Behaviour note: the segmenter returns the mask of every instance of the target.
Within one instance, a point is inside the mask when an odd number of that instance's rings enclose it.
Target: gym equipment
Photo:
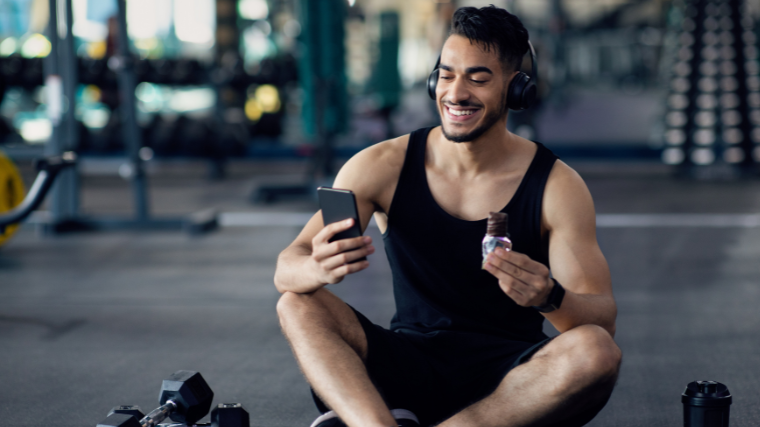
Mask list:
[[[530,107],[535,103],[537,91],[536,83],[537,79],[537,64],[535,51],[530,41],[528,41],[529,52],[531,60],[531,73],[529,75],[521,71],[513,78],[509,86],[507,94],[507,107],[513,110],[524,110]],[[437,62],[427,81],[428,93],[431,99],[436,100],[436,89],[439,78],[439,67],[441,58],[439,54]]]
[[[12,161],[0,151],[0,215],[13,209],[23,202],[25,191],[24,184],[18,171]],[[7,225],[4,230],[0,230],[0,246],[9,239],[16,231],[18,224]]]
[[[135,418],[139,420],[145,417],[145,414],[140,410],[139,406],[131,405],[126,406],[116,406],[109,412],[108,416],[115,414],[125,414],[134,416]]]
[[[106,419],[98,423],[96,427],[142,427],[140,421],[132,415],[119,413],[115,413],[109,415]]]
[[[207,232],[219,226],[216,214],[190,215],[184,218],[153,218],[150,213],[147,177],[143,159],[140,154],[143,147],[142,132],[137,123],[135,91],[137,79],[135,65],[129,45],[126,14],[126,0],[117,0],[118,33],[116,54],[106,60],[107,69],[115,74],[119,96],[118,110],[120,117],[118,123],[127,158],[123,174],[132,184],[134,215],[130,218],[105,218],[84,216],[79,211],[79,185],[75,175],[66,173],[60,179],[54,190],[54,196],[51,201],[50,220],[46,227],[46,231],[59,232],[110,229],[153,230],[184,230],[192,234]],[[52,120],[53,131],[46,147],[46,153],[55,155],[71,149],[80,139],[71,129],[76,129],[74,115],[76,110],[74,93],[79,82],[76,64],[78,59],[70,47],[72,38],[61,39],[61,34],[69,34],[72,26],[70,13],[66,13],[66,19],[56,19],[56,0],[48,0],[51,4],[47,33],[53,47],[50,55],[46,58],[45,76],[60,75],[63,83],[63,98],[68,99],[68,108],[61,108],[61,120]],[[71,0],[64,0],[66,10],[71,11]],[[59,44],[69,46],[60,50],[55,47]]]
[[[221,403],[211,411],[211,427],[250,427],[249,413],[244,409],[240,403]]]
[[[732,0],[716,3],[701,0],[683,3],[676,11],[683,18],[671,22],[668,31],[676,43],[663,53],[664,65],[661,69],[666,70],[669,90],[664,102],[666,108],[661,120],[663,149],[662,162],[674,166],[677,174],[698,179],[731,179],[756,173],[760,157],[760,74],[757,26],[748,11],[746,1]]]
[[[211,413],[211,423],[193,424],[198,427],[250,427],[250,421],[248,412],[244,409],[240,403],[223,403],[218,405]],[[113,409],[105,420],[98,424],[97,427],[144,427],[143,421],[138,421],[144,417],[142,413],[137,406],[120,406]],[[164,427],[167,424],[159,424]]]
[[[0,172],[4,175],[0,177],[0,189],[8,191],[8,197],[3,196],[0,200],[0,245],[11,236],[19,224],[41,204],[59,173],[63,170],[76,164],[76,154],[72,152],[67,152],[60,156],[55,156],[42,159],[36,161],[36,167],[38,174],[28,193],[24,196],[23,185],[17,172],[11,162],[4,156],[0,157]],[[10,206],[10,210],[5,211],[4,206]],[[12,206],[3,204],[7,202],[12,202]]]
[[[729,427],[729,414],[732,397],[728,389],[725,385],[715,381],[695,381],[688,384],[682,395],[682,399],[684,415],[684,427]]]
[[[213,399],[213,392],[199,373],[194,371],[179,370],[163,381],[159,398],[160,406],[155,409],[138,421],[133,413],[120,413],[114,408],[107,418],[98,424],[98,427],[130,427],[134,426],[151,427],[156,426],[168,417],[174,421],[190,425],[194,424],[208,413]],[[137,409],[136,413],[140,413],[138,408],[130,405],[131,410]]]

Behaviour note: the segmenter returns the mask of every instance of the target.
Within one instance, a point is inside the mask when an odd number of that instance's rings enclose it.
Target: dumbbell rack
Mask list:
[[[664,123],[662,161],[666,164],[675,165],[682,174],[700,179],[717,179],[732,178],[755,173],[760,162],[760,52],[757,47],[757,34],[745,0],[679,0],[674,2],[670,15],[670,27],[666,40],[663,58],[668,69],[668,90]]]

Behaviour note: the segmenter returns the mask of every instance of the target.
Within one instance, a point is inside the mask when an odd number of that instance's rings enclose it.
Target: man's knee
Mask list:
[[[562,353],[568,381],[579,385],[596,386],[611,390],[617,378],[622,358],[622,352],[608,332],[604,329],[595,325],[585,325],[565,333],[568,334]]]
[[[330,312],[320,297],[319,299],[318,292],[304,294],[289,292],[284,292],[280,297],[276,306],[277,313],[282,328],[287,331],[288,328],[316,321],[317,319],[326,320],[330,317]]]
[[[285,322],[296,317],[303,312],[304,300],[304,295],[291,292],[284,292],[280,297],[276,306],[276,309],[281,325],[285,327]]]
[[[281,295],[276,307],[281,326],[285,335],[291,340],[298,336],[315,336],[325,331],[330,331],[339,335],[361,355],[366,353],[366,340],[363,329],[356,315],[348,305],[326,289],[321,289],[316,292],[305,294],[286,292]]]

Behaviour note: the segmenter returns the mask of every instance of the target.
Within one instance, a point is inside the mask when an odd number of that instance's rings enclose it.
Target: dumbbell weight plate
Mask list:
[[[97,427],[141,427],[140,421],[132,415],[128,414],[114,413],[109,415],[106,419],[97,424]]]
[[[146,415],[140,410],[139,406],[131,405],[126,406],[116,406],[109,412],[109,416],[115,413],[122,414],[133,415],[136,419],[140,420]]]
[[[213,398],[214,393],[199,373],[192,371],[177,371],[167,379],[163,381],[159,401],[162,406],[170,400],[174,402],[177,406],[176,410],[172,412],[169,416],[174,421],[191,425],[201,419],[209,412]]]
[[[249,413],[244,409],[240,403],[221,403],[211,411],[211,427],[249,427]]]

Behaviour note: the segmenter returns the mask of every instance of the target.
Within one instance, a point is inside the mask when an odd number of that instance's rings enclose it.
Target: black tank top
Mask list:
[[[487,219],[468,221],[453,217],[439,206],[430,192],[425,171],[425,153],[430,127],[411,132],[404,164],[388,215],[388,227],[383,237],[392,273],[397,311],[391,322],[391,330],[409,329],[424,333],[439,331],[457,331],[493,334],[516,340],[538,342],[546,337],[542,331],[543,317],[533,309],[519,306],[501,290],[495,277],[481,269],[481,243],[486,231]],[[549,174],[557,157],[538,142],[538,149],[514,196],[501,211],[509,214],[508,227],[514,250],[548,266],[548,245],[541,235],[541,213],[543,192]]]

